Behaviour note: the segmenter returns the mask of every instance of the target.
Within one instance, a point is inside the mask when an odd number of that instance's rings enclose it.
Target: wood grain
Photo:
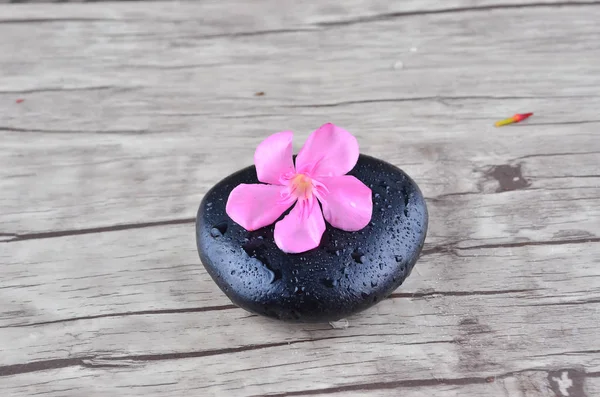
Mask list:
[[[221,2],[127,2],[0,5],[0,391],[7,396],[173,396],[192,393],[210,396],[548,396],[591,397],[600,393],[600,348],[597,322],[600,299],[600,142],[597,131],[600,123],[600,3],[595,1],[383,1],[313,2],[232,0]],[[327,325],[292,325],[266,320],[235,307],[218,289],[199,263],[194,240],[194,215],[204,193],[224,176],[251,163],[255,146],[267,135],[287,128],[296,131],[296,151],[311,131],[328,120],[343,126],[358,137],[362,152],[380,157],[404,169],[417,181],[427,198],[431,221],[426,246],[412,276],[389,299],[350,319],[347,330]],[[499,129],[492,127],[495,120],[528,110],[536,114],[525,123]]]

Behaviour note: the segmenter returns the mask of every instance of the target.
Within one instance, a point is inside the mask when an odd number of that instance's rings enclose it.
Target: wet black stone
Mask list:
[[[416,262],[425,240],[428,218],[425,201],[417,185],[403,171],[392,165],[369,156],[361,155],[356,166],[349,174],[355,176],[372,189],[374,209],[371,223],[359,232],[346,232],[333,228],[328,223],[319,248],[299,254],[287,254],[279,250],[273,239],[274,224],[253,232],[248,232],[229,218],[225,211],[227,198],[232,189],[240,183],[258,183],[254,165],[229,176],[213,187],[205,196],[199,208],[196,225],[197,245],[201,261],[215,282],[234,303],[251,312],[285,321],[316,322],[335,321],[368,308],[387,297],[407,278]]]

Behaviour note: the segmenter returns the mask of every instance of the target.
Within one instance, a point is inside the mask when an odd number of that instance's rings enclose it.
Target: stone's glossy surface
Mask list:
[[[227,198],[232,189],[240,183],[258,183],[254,165],[229,176],[213,187],[205,196],[199,208],[196,225],[197,245],[200,257],[206,269],[217,284],[234,303],[251,312],[281,320],[305,322],[325,322],[338,320],[368,308],[391,294],[409,275],[418,257],[426,236],[428,217],[425,201],[418,187],[403,171],[392,165],[369,156],[361,155],[356,166],[349,174],[357,177],[372,189],[374,206],[372,222],[359,232],[344,232],[328,225],[319,247],[301,254],[287,254],[279,250],[273,239],[274,224],[253,232],[248,232],[229,218],[225,211]]]

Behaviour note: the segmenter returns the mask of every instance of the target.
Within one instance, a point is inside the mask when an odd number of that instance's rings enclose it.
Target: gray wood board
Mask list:
[[[343,2],[242,1],[0,5],[0,387],[3,395],[104,396],[175,396],[191,392],[219,396],[553,396],[591,397],[600,393],[600,343],[597,323],[600,298],[600,141],[597,133],[600,122],[600,6],[598,2],[450,1],[353,1]],[[427,198],[431,220],[425,250],[410,279],[387,300],[348,320],[349,327],[280,324],[239,310],[218,290],[199,262],[195,248],[193,223],[197,207],[207,189],[231,172],[251,164],[254,148],[268,134],[286,129],[296,130],[296,151],[310,132],[328,120],[345,127],[358,137],[362,152],[382,158],[406,170],[419,184]],[[496,129],[493,121],[529,110],[536,114],[522,124]]]

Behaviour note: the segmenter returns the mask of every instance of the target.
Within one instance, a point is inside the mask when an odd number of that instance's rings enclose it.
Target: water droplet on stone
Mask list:
[[[227,229],[227,222],[223,222],[216,225],[214,225],[210,232],[212,237],[216,238],[221,237],[226,233]]]
[[[242,245],[243,250],[245,251],[247,255],[264,267],[264,268],[269,274],[269,279],[271,284],[278,280],[282,278],[282,273],[280,269],[272,267],[268,257],[264,251],[264,242],[257,239],[254,239],[247,243]],[[258,273],[258,267],[255,267],[254,270],[257,275]]]
[[[320,280],[323,285],[328,288],[333,288],[334,286],[334,280],[328,279],[322,279]]]
[[[349,321],[346,319],[341,319],[341,320],[329,322],[332,328],[337,329],[347,329],[349,326]]]
[[[352,259],[357,263],[359,264],[363,264],[365,261],[365,257],[361,251],[355,250],[351,255]]]

